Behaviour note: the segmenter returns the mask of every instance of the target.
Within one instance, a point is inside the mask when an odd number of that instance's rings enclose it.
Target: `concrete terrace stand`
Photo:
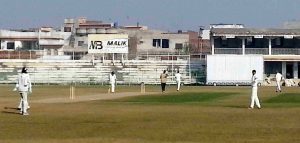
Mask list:
[[[175,79],[172,74],[179,69],[181,74],[183,78],[184,84],[189,84],[196,80],[191,79],[191,72],[189,60],[160,61],[154,60],[130,60],[119,63],[106,62],[95,60],[92,64],[90,60],[80,60],[76,61],[72,60],[10,60],[0,60],[0,84],[11,84],[15,82],[20,71],[23,66],[28,67],[31,78],[33,84],[68,84],[72,83],[93,84],[107,84],[108,82],[109,74],[111,71],[115,71],[117,76],[117,84],[140,84],[142,81],[146,84],[160,84],[160,80],[159,77],[163,70],[167,70],[170,76],[168,82],[171,84],[175,84]],[[201,67],[201,64],[199,62],[199,66],[195,66],[195,63],[193,63],[193,67]]]

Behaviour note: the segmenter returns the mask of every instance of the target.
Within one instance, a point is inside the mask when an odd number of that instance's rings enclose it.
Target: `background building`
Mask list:
[[[139,55],[144,54],[172,54],[182,52],[186,52],[185,48],[187,48],[189,43],[189,35],[184,33],[170,33],[162,31],[156,30],[150,30],[145,26],[141,26],[138,24],[135,26],[120,26],[116,23],[105,23],[101,21],[90,21],[85,18],[80,18],[76,20],[72,19],[66,19],[64,23],[63,30],[66,32],[71,32],[72,34],[70,39],[70,43],[68,47],[64,49],[65,55],[83,55],[79,58],[86,57],[91,57],[91,55],[87,55],[88,43],[88,34],[128,34],[129,38],[129,54],[124,57],[131,59],[135,58]],[[108,54],[104,55],[105,59],[110,59],[112,56]],[[115,58],[121,58],[120,54],[114,54]],[[102,54],[98,56],[103,56]]]
[[[249,55],[261,55],[264,60],[264,74],[265,78],[270,77],[274,77],[277,71],[281,72],[286,79],[296,79],[293,81],[298,81],[299,77],[300,45],[300,29],[270,29],[248,28],[235,28],[211,27],[211,36],[212,54],[222,54]],[[240,67],[242,68],[242,64]]]
[[[42,28],[26,30],[0,30],[0,45],[1,49],[0,53],[2,53],[0,58],[7,58],[8,55],[11,58],[15,57],[16,59],[23,58],[28,58],[26,59],[33,58],[31,59],[40,58],[44,58],[48,56],[62,56],[64,55],[63,51],[63,47],[69,45],[70,32],[64,32],[58,31],[50,27],[42,27]]]

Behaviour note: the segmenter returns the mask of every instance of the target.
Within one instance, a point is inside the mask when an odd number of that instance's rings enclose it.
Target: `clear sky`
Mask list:
[[[172,31],[183,30],[197,30],[200,25],[206,26],[217,23],[233,23],[244,24],[248,27],[264,27],[269,28],[276,27],[280,27],[284,21],[300,20],[300,0],[1,0],[0,9],[0,29],[21,28],[29,28],[45,26],[59,27],[63,22],[64,18],[86,17],[92,20],[100,20],[108,22],[117,22],[121,25],[134,25],[138,22],[142,25],[146,25],[153,28]]]

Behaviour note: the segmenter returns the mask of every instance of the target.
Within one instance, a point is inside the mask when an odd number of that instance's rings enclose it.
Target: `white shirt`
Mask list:
[[[276,82],[277,80],[278,82],[282,80],[282,74],[278,73],[277,73],[275,77],[276,78]]]
[[[31,91],[31,81],[29,75],[30,74],[23,73],[21,74],[20,74],[17,81],[16,88],[18,88],[19,92],[26,92]]]
[[[109,79],[110,79],[110,83],[113,84],[116,82],[116,74],[112,75],[111,73]]]
[[[257,87],[258,81],[258,79],[256,75],[253,75],[251,79],[252,87]]]
[[[181,81],[181,74],[180,73],[176,73],[175,76],[176,81]]]

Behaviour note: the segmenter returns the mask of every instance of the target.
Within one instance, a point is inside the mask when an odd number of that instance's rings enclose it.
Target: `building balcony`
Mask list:
[[[76,33],[79,34],[87,34],[87,30],[82,28],[78,28],[77,30],[76,28]]]
[[[24,32],[14,31],[4,30],[0,30],[0,38],[11,39],[29,39],[31,38],[34,39],[32,38],[37,39],[38,37],[38,32]]]
[[[114,29],[107,29],[106,32],[108,34],[117,34],[118,32],[118,30]]]
[[[272,48],[272,55],[300,55],[300,48]]]
[[[245,54],[257,54],[268,55],[269,54],[268,51],[269,53],[268,49],[269,48],[245,48]]]
[[[76,20],[72,19],[67,18],[69,19],[64,19],[64,23],[67,24],[74,24],[76,22],[74,21]]]
[[[215,48],[214,50],[215,54],[234,54],[241,55],[242,53],[242,48]]]
[[[60,32],[40,32],[38,36],[40,39],[64,39],[64,35]]]
[[[97,30],[95,29],[87,29],[87,33],[90,34],[96,34]]]
[[[38,42],[41,42],[38,44],[45,46],[50,45],[48,46],[59,45],[64,45],[64,40],[42,40],[42,39]]]
[[[300,55],[300,48],[272,48],[271,51],[271,55]],[[233,54],[242,55],[243,53],[243,52],[242,48],[215,48],[214,50],[215,54]],[[267,48],[245,48],[245,54],[256,54],[265,55],[269,55],[269,49]]]
[[[106,30],[104,29],[97,29],[96,32],[98,34],[105,34],[106,32]]]

